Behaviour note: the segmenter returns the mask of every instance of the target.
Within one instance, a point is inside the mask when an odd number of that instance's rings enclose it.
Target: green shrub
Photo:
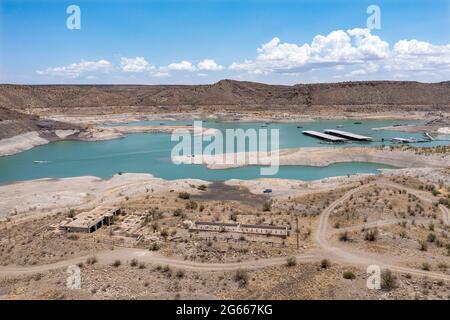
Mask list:
[[[121,265],[121,261],[119,260],[115,260],[112,265],[112,266],[117,268],[118,267]]]
[[[183,210],[179,208],[178,208],[174,210],[173,215],[173,216],[178,217],[178,216],[182,216],[183,212]]]
[[[346,242],[350,240],[349,235],[348,237],[348,233],[349,232],[346,231],[342,232],[339,236],[339,241]]]
[[[419,241],[420,248],[418,249],[421,251],[427,251],[427,245],[425,241]]]
[[[263,210],[264,212],[268,212],[271,211],[272,202],[270,201],[266,201],[263,205]]]
[[[381,288],[388,291],[394,289],[397,285],[397,280],[395,276],[396,275],[393,275],[392,271],[388,269],[381,271]]]
[[[178,270],[176,273],[176,277],[180,279],[184,277],[185,276],[185,272],[182,270]]]
[[[186,200],[190,199],[190,194],[186,192],[182,192],[178,194],[178,198]]]
[[[295,266],[297,264],[296,259],[295,257],[289,257],[288,259],[287,257],[286,264],[289,267]]]
[[[198,205],[197,202],[196,202],[192,200],[191,200],[187,203],[186,204],[186,209],[190,210],[194,210],[197,209]]]
[[[150,251],[158,251],[160,248],[159,244],[155,242],[151,244],[149,248]]]
[[[321,260],[321,268],[326,269],[328,269],[331,265],[330,261],[328,259],[325,259]]]
[[[427,236],[427,241],[431,243],[436,241],[436,235],[433,233],[429,233]]]
[[[249,278],[248,272],[247,271],[242,269],[238,269],[233,277],[234,281],[239,282],[239,283],[241,286],[245,286],[248,282]]]
[[[131,260],[130,265],[132,267],[136,267],[138,264],[138,260],[134,258],[134,259]]]
[[[79,238],[80,237],[76,234],[69,234],[67,238],[70,240],[78,240]]]
[[[343,278],[345,279],[352,280],[356,278],[355,274],[353,272],[349,271],[345,271],[343,274]]]
[[[364,235],[364,239],[371,242],[376,241],[378,237],[378,229],[376,228],[368,230],[367,230]]]
[[[92,257],[88,257],[86,260],[86,264],[88,265],[92,265],[96,263],[97,262],[97,258],[94,256],[90,256]]]
[[[421,269],[425,271],[430,271],[431,267],[429,263],[427,262],[423,262],[425,263],[422,263]]]

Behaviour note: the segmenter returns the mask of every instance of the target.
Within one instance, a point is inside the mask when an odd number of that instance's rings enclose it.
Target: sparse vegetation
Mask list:
[[[112,266],[117,268],[118,267],[121,265],[121,261],[119,260],[115,260],[112,265]]]
[[[381,272],[381,288],[384,290],[388,291],[394,289],[397,285],[397,280],[395,276],[390,269],[386,269]]]
[[[349,236],[347,231],[343,231],[345,232],[340,233],[339,237],[339,241],[346,242],[350,240]]]
[[[72,234],[70,234],[66,237],[70,240],[74,240],[74,241],[79,239],[79,236],[76,234],[70,233]]]
[[[429,263],[427,262],[423,262],[421,268],[422,270],[426,271],[430,271],[431,269],[431,267]]]
[[[375,229],[370,229],[365,231],[364,235],[364,239],[367,241],[371,241],[372,242],[377,240],[378,236],[379,233],[377,228],[373,228]]]
[[[176,275],[176,277],[180,279],[183,278],[184,278],[185,274],[186,273],[182,270],[177,270]]]
[[[242,269],[238,269],[235,273],[233,279],[241,285],[239,286],[244,286],[248,283],[249,277],[248,273],[246,270]]]
[[[194,210],[197,209],[198,205],[197,202],[196,202],[192,200],[191,200],[187,203],[186,204],[186,209],[190,210]]]
[[[322,269],[327,269],[331,266],[331,262],[327,259],[323,259],[323,261],[322,259],[320,265]]]
[[[271,201],[266,201],[263,205],[263,211],[265,212],[269,212],[271,211],[272,203]]]
[[[352,280],[356,278],[355,274],[353,272],[349,271],[345,271],[343,274],[343,278],[345,279]]]
[[[96,263],[97,263],[97,258],[94,256],[90,256],[92,257],[88,257],[86,260],[86,264],[88,265],[92,265]]]
[[[158,251],[160,248],[159,244],[155,242],[154,242],[150,244],[149,250],[152,251]]]
[[[138,266],[138,260],[134,258],[134,260],[133,258],[130,262],[130,266],[132,267],[134,267]]]
[[[178,198],[186,200],[190,199],[190,194],[187,192],[182,192],[178,194]]]
[[[297,263],[296,259],[294,256],[292,257],[287,258],[286,263],[286,264],[288,267],[292,267],[296,265]]]

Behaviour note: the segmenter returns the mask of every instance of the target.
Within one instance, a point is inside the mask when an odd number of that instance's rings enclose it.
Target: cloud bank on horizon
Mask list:
[[[442,45],[435,45],[427,42],[416,40],[400,40],[392,45],[372,33],[369,29],[361,28],[345,30],[335,30],[326,35],[316,35],[310,43],[299,44],[284,42],[276,36],[256,49],[256,56],[246,60],[234,62],[227,66],[223,66],[210,57],[197,62],[182,59],[163,66],[156,66],[151,64],[151,58],[142,56],[134,57],[120,57],[120,61],[116,64],[106,59],[94,61],[83,60],[63,66],[51,66],[43,70],[36,70],[37,75],[73,79],[80,78],[93,79],[100,74],[144,74],[148,77],[170,77],[178,74],[195,73],[201,76],[227,71],[233,76],[239,79],[245,79],[247,75],[258,75],[262,76],[271,74],[294,75],[321,70],[334,70],[333,79],[358,80],[367,75],[378,75],[384,79],[389,74],[387,78],[410,79],[418,75],[431,74],[440,75],[443,80],[448,80],[450,69],[450,44]]]

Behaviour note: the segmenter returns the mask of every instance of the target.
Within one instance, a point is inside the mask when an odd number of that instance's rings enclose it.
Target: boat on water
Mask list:
[[[38,164],[48,163],[49,161],[40,160],[36,160],[32,162]]]
[[[354,124],[358,124],[358,125],[363,123],[359,121],[355,121],[357,122],[354,122]]]
[[[343,128],[343,125],[337,125],[336,128]]]

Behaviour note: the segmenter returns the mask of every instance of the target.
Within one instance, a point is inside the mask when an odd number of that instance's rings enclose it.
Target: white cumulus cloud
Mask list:
[[[198,70],[211,71],[219,71],[223,69],[223,66],[220,65],[215,62],[215,60],[211,59],[205,59],[203,60],[197,64],[197,68]]]
[[[195,71],[196,69],[196,67],[189,61],[184,60],[178,63],[172,63],[167,66],[167,67],[169,70],[182,71]]]
[[[316,35],[310,43],[299,44],[283,42],[277,36],[257,48],[257,56],[252,60],[244,60],[244,62],[233,62],[227,69],[255,74],[263,74],[276,73],[283,74],[296,73],[332,67],[335,71],[342,72],[341,76],[363,76],[376,73],[393,71],[412,72],[432,72],[441,73],[450,71],[450,44],[444,45],[434,45],[430,43],[416,40],[401,40],[395,43],[391,49],[389,44],[378,36],[372,34],[369,29],[355,28],[346,31],[342,30],[335,30],[326,35]],[[346,73],[345,68],[350,68],[351,72]]]
[[[232,70],[243,70],[256,73],[264,73],[277,72],[284,73],[304,71],[326,67],[335,67],[339,66],[364,63],[366,61],[385,59],[389,54],[389,47],[388,43],[382,40],[377,36],[371,34],[369,30],[365,29],[352,29],[347,31],[339,30],[333,31],[326,36],[320,35],[315,36],[311,43],[305,43],[301,45],[282,42],[277,36],[257,49],[258,55],[254,61],[248,60],[242,63],[236,62],[231,64],[229,68]]]
[[[122,57],[120,61],[120,67],[123,72],[137,73],[152,70],[154,67],[143,57],[138,57],[132,58]]]
[[[96,61],[88,61],[82,60],[78,63],[73,63],[65,66],[57,67],[50,67],[44,70],[36,70],[37,74],[42,75],[46,75],[59,76],[71,78],[76,78],[86,74],[98,72],[105,72],[111,70],[112,64],[108,61],[103,59]]]

